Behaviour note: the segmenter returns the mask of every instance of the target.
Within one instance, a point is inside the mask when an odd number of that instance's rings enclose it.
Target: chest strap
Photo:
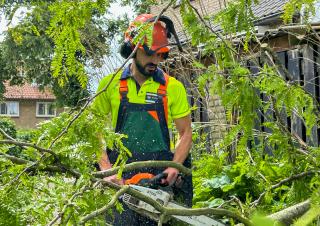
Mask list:
[[[164,86],[163,84],[160,84],[159,89],[158,87],[157,94],[160,96],[162,96],[162,100],[165,114],[166,121],[168,122],[168,105],[167,92],[167,88],[169,80],[169,74],[168,76],[165,72],[164,74],[165,82]]]
[[[169,79],[169,75],[165,73],[164,72],[165,83],[164,85],[162,84],[161,83],[157,91],[158,96],[161,96],[166,120],[168,123],[168,103],[167,94],[167,90]],[[120,80],[120,84],[119,89],[120,97],[121,101],[128,101],[127,95],[128,93],[128,84],[127,79],[122,79],[124,80]]]
[[[126,99],[127,101],[128,88],[127,79],[123,79],[125,80],[120,80],[120,84],[119,88],[120,98],[122,100]]]

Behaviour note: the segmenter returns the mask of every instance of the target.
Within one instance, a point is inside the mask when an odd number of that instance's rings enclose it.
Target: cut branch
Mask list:
[[[278,183],[271,186],[270,190],[277,188],[281,186],[286,183],[291,182],[291,181],[299,179],[303,177],[317,173],[320,173],[320,171],[306,171],[308,172],[303,172],[299,174],[291,176],[291,177],[286,178],[282,180]],[[262,199],[265,195],[267,192],[268,191],[263,191],[265,192],[261,193],[258,199],[251,203],[251,207],[256,206],[260,203]]]
[[[73,200],[84,193],[85,191],[89,189],[89,186],[85,186],[83,187],[77,192],[73,194],[71,198],[67,201],[66,205],[64,205],[61,211],[55,216],[53,220],[49,222],[47,226],[51,226],[55,223],[61,218],[62,218],[66,211],[69,206],[73,205]],[[95,185],[92,186],[95,187]]]
[[[0,131],[7,139],[12,140],[16,140],[13,138],[9,135],[1,128],[0,127]]]
[[[129,187],[129,188],[126,193],[127,193],[142,201],[143,201],[151,205],[162,214],[159,215],[166,213],[164,214],[167,216],[177,215],[182,216],[190,216],[209,215],[224,216],[229,217],[235,219],[244,224],[247,226],[253,226],[253,224],[247,219],[231,211],[223,209],[211,208],[186,209],[182,209],[170,208],[165,207],[153,199],[136,190]],[[100,180],[102,184],[114,189],[119,190],[122,186],[109,182]]]
[[[0,153],[0,157],[2,157],[7,159],[11,161],[12,163],[20,165],[27,164],[32,164],[32,162],[28,160],[23,159],[10,155],[4,153]]]
[[[305,200],[307,201],[302,202],[290,207],[275,213],[268,216],[268,218],[281,222],[286,225],[291,225],[295,219],[296,219],[301,216],[309,210],[311,205],[310,204],[310,200]]]
[[[43,153],[45,153],[43,152],[49,153],[53,156],[54,156],[55,159],[58,159],[58,157],[52,150],[43,148],[38,146],[37,145],[24,142],[22,142],[14,140],[0,140],[0,144],[11,144],[16,145],[22,147],[31,147],[38,150],[39,151]]]
[[[118,191],[116,193],[112,198],[110,202],[105,206],[89,214],[81,219],[79,223],[80,225],[84,225],[85,223],[86,222],[104,213],[109,209],[114,206],[119,197],[126,192],[129,188],[129,186],[127,185],[125,185]]]
[[[123,172],[131,171],[137,169],[148,167],[160,168],[171,167],[178,169],[180,172],[186,175],[191,175],[192,171],[181,164],[170,161],[142,161],[140,162],[136,162],[128,164],[123,167]],[[120,169],[120,167],[119,166],[114,168],[103,171],[93,173],[92,175],[96,177],[101,178],[117,174]]]

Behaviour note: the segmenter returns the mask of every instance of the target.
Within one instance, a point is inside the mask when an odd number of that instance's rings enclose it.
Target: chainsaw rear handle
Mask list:
[[[150,179],[150,183],[155,185],[164,186],[168,186],[168,183],[162,183],[162,180],[166,179],[168,175],[168,174],[163,172],[159,174]]]

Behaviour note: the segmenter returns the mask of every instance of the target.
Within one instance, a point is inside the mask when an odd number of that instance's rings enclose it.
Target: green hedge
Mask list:
[[[6,133],[13,138],[16,138],[17,136],[17,132],[15,123],[10,118],[4,117],[0,117],[0,128]]]

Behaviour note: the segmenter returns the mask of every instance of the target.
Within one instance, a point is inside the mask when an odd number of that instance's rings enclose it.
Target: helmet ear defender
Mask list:
[[[133,51],[134,47],[130,41],[128,40],[121,44],[119,51],[120,55],[124,58],[127,59]],[[134,55],[133,58],[135,57]]]
[[[177,45],[179,50],[182,52],[183,50],[175,30],[174,27],[172,20],[169,17],[165,16],[161,16],[159,19],[159,21],[161,21],[165,23],[166,24],[167,36],[168,39],[171,38],[171,34],[173,35],[176,41],[176,45]],[[133,51],[135,47],[133,43],[132,44],[130,38],[129,40],[125,40],[121,45],[119,51],[120,55],[124,58],[126,59],[130,56]],[[149,56],[157,52],[152,50],[147,48],[145,44],[144,47],[145,51]],[[147,20],[146,22],[154,22],[156,18],[156,16]],[[168,52],[164,53],[163,54],[163,58],[166,59],[168,58]],[[131,37],[133,39],[136,33],[136,32],[132,32]],[[133,58],[135,57],[134,55]]]

